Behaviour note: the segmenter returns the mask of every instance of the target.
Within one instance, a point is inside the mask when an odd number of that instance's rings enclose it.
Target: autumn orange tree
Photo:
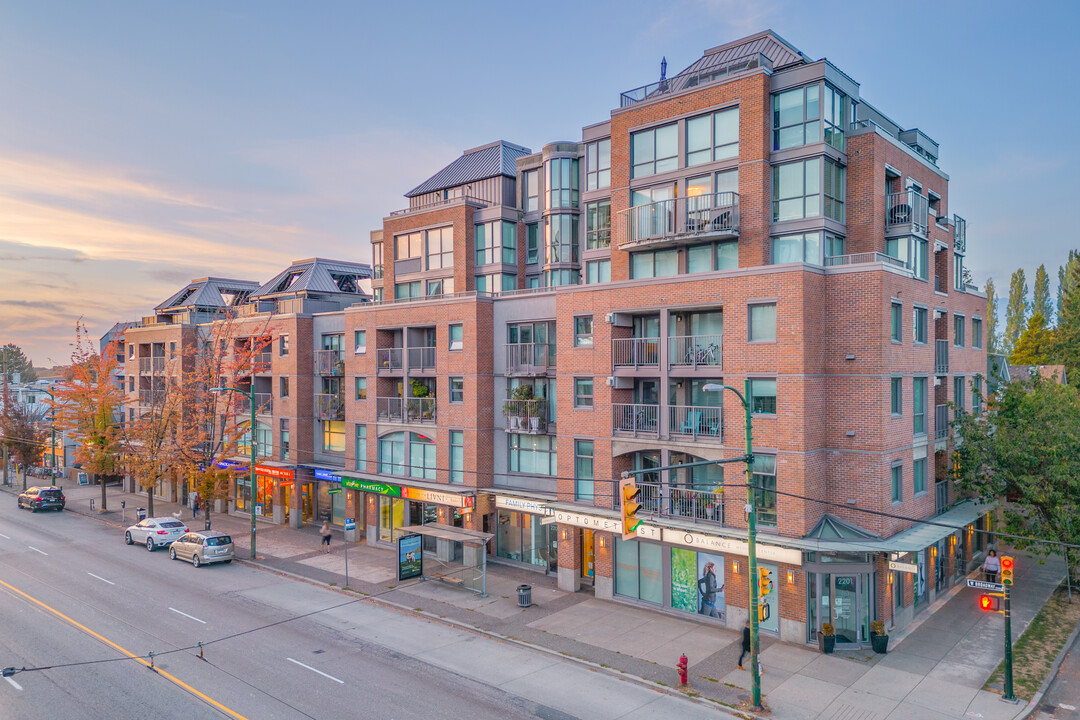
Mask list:
[[[180,377],[173,375],[153,375],[150,389],[140,389],[136,414],[124,425],[124,463],[127,470],[136,480],[139,486],[147,492],[147,510],[150,517],[154,516],[154,493],[162,480],[173,475],[178,467],[179,438],[181,411]]]
[[[1,402],[3,411],[0,415],[0,444],[5,450],[5,457],[9,451],[17,464],[22,470],[22,490],[27,489],[27,469],[40,458],[45,442],[46,433],[40,422],[42,418],[40,413],[35,413],[32,408],[15,403],[5,380],[3,387]],[[7,468],[4,467],[5,479]]]
[[[49,404],[55,414],[56,427],[65,431],[76,441],[75,456],[85,470],[96,475],[101,485],[100,512],[107,509],[106,480],[119,474],[122,468],[123,456],[123,432],[120,420],[123,410],[123,395],[113,376],[119,365],[115,341],[99,354],[82,320],[76,322],[76,338],[72,345],[71,364],[62,370],[62,379],[54,386],[54,397]]]

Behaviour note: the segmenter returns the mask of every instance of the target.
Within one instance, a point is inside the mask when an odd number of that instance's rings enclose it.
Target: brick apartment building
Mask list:
[[[256,505],[266,520],[297,525],[326,513],[337,524],[354,517],[367,544],[394,542],[399,528],[434,523],[486,538],[491,559],[556,574],[562,588],[738,627],[747,616],[745,478],[741,465],[668,466],[741,457],[745,443],[741,401],[715,386],[750,383],[760,562],[770,576],[763,630],[789,642],[813,642],[822,622],[833,622],[839,643],[865,644],[872,619],[899,628],[976,563],[986,547],[987,510],[959,500],[950,483],[950,413],[972,410],[988,364],[982,335],[987,299],[967,281],[965,221],[951,211],[937,144],[919,129],[904,129],[862,98],[859,83],[826,60],[813,61],[770,30],[711,49],[682,73],[621,94],[609,119],[584,127],[580,142],[551,142],[537,152],[503,141],[472,149],[406,194],[410,207],[390,214],[371,236],[374,263],[370,298],[357,291],[314,302],[278,277],[262,286],[232,283],[240,323],[264,314],[274,347],[269,367],[251,377],[265,395],[267,445]],[[177,323],[167,302],[155,319],[127,332],[129,394],[148,382],[142,367],[200,326],[198,304],[183,306],[188,319]],[[612,489],[623,471],[637,471],[644,499],[637,539],[624,543]],[[699,591],[711,571],[720,590],[708,606]],[[243,511],[247,488],[238,485],[229,509]]]

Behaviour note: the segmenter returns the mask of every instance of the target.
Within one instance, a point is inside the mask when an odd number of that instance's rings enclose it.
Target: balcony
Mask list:
[[[722,407],[710,406],[695,406],[673,405],[669,407],[669,433],[673,436],[689,437],[695,439],[722,439]]]
[[[673,368],[687,368],[691,369],[704,368],[722,368],[722,335],[693,335],[691,336],[676,336],[669,338],[669,366]]]
[[[694,73],[684,73],[670,79],[665,79],[621,93],[620,98],[620,107],[625,108],[640,102],[661,98],[666,95],[731,77],[737,74],[761,68],[772,69],[772,61],[762,53],[758,52],[738,57],[727,62],[702,69]]]
[[[906,262],[883,253],[873,252],[851,254],[830,256],[825,257],[825,266],[829,267],[876,263],[881,263],[893,266],[899,268],[910,269]]]
[[[611,340],[613,367],[618,368],[622,367],[643,368],[658,368],[659,362],[660,338],[622,338]]]
[[[939,515],[945,512],[949,507],[949,483],[946,479],[945,481],[939,481],[935,483],[935,514]]]
[[[929,218],[929,202],[928,197],[912,190],[895,193],[887,193],[886,198],[886,234],[899,235],[913,234],[926,238]]]
[[[505,376],[544,376],[554,373],[555,365],[555,353],[554,346],[544,343],[515,343],[506,345],[506,361]]]
[[[659,436],[659,405],[651,404],[612,404],[613,418],[612,428],[614,432],[629,433],[635,436]]]
[[[935,374],[939,375],[948,373],[949,369],[949,340],[945,339],[935,339]]]
[[[949,426],[948,415],[948,406],[944,404],[935,405],[935,419],[934,434],[935,440],[945,439],[948,435]]]
[[[960,254],[966,254],[966,220],[960,216],[953,214],[954,230],[954,252]]]
[[[718,192],[689,197],[668,199],[636,206],[620,212],[622,236],[619,245],[621,249],[632,249],[670,243],[687,244],[710,239],[735,238],[739,236],[739,195],[732,192]]]
[[[382,279],[384,276],[384,265],[377,265],[373,266],[373,279]]]
[[[252,361],[254,372],[259,373],[271,373],[272,351],[268,350],[264,350],[264,351],[257,353],[252,357]]]
[[[139,374],[158,374],[164,372],[166,358],[162,356],[158,357],[139,357]]]
[[[434,371],[436,368],[436,347],[410,347],[408,350],[408,363],[410,371]]]
[[[255,393],[255,399],[256,415],[272,414],[272,407],[273,397],[271,393]],[[236,415],[248,415],[250,412],[250,401],[248,397],[242,395],[236,394],[235,398],[236,402],[235,411]]]
[[[326,421],[343,421],[345,418],[345,408],[343,398],[341,395],[334,393],[315,394],[314,414],[316,419]]]
[[[376,350],[377,362],[377,375],[400,375],[403,370],[403,348],[385,348]]]
[[[377,419],[383,422],[434,424],[437,418],[437,407],[435,398],[414,398],[380,397],[376,399]]]
[[[330,350],[319,350],[315,352],[316,369],[318,374],[324,376],[342,376],[344,369],[343,354],[341,350],[328,349]]]
[[[710,489],[698,489],[672,486],[659,483],[638,482],[637,486],[641,491],[639,498],[642,506],[638,513],[640,517],[647,516],[681,519],[689,519],[696,522],[700,521],[724,525],[723,493]]]
[[[165,398],[165,394],[164,390],[139,390],[139,405],[148,407],[161,405]]]
[[[543,399],[517,400],[507,400],[504,410],[507,417],[507,432],[519,434],[548,434],[548,401]]]

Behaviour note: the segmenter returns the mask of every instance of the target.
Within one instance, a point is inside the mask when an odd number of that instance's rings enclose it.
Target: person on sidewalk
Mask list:
[[[995,549],[990,549],[982,567],[985,577],[987,582],[997,583],[1001,567],[999,558]]]
[[[723,591],[723,587],[718,585],[715,570],[715,564],[712,560],[704,565],[702,577],[697,580],[698,590],[700,594],[699,613],[706,616],[721,619],[721,615],[716,606],[717,594]]]
[[[196,492],[193,499],[193,503],[192,507],[193,513],[193,518],[197,518],[199,516],[200,508],[200,495]]]
[[[330,544],[332,533],[329,520],[324,520],[320,530],[322,538],[322,544],[325,548],[324,552],[329,553],[330,551]]]
[[[742,645],[741,644],[742,650],[738,660],[738,669],[743,671],[743,657],[751,651],[751,634],[750,623],[748,620],[744,626],[743,630]]]

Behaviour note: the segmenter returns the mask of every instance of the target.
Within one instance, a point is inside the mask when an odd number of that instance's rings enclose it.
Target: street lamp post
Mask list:
[[[256,525],[255,502],[255,469],[256,453],[255,440],[256,414],[254,384],[247,391],[234,387],[212,387],[209,392],[234,392],[248,398],[250,410],[249,445],[250,450],[249,469],[249,487],[248,502],[250,513],[250,556],[251,560],[256,560]]]
[[[52,403],[50,410],[51,442],[51,485],[56,486],[56,464],[55,441],[55,395],[49,390],[43,388],[44,392],[50,396]]]
[[[707,383],[701,388],[705,391],[715,391],[730,390],[736,394],[743,406],[745,419],[745,451],[747,498],[746,509],[748,516],[748,545],[749,615],[751,634],[750,660],[751,666],[750,671],[752,683],[752,710],[761,709],[761,689],[758,657],[759,653],[759,603],[756,550],[756,499],[753,478],[752,427],[751,407],[749,402],[750,392],[750,379],[746,378],[743,393],[732,386],[715,383]]]

